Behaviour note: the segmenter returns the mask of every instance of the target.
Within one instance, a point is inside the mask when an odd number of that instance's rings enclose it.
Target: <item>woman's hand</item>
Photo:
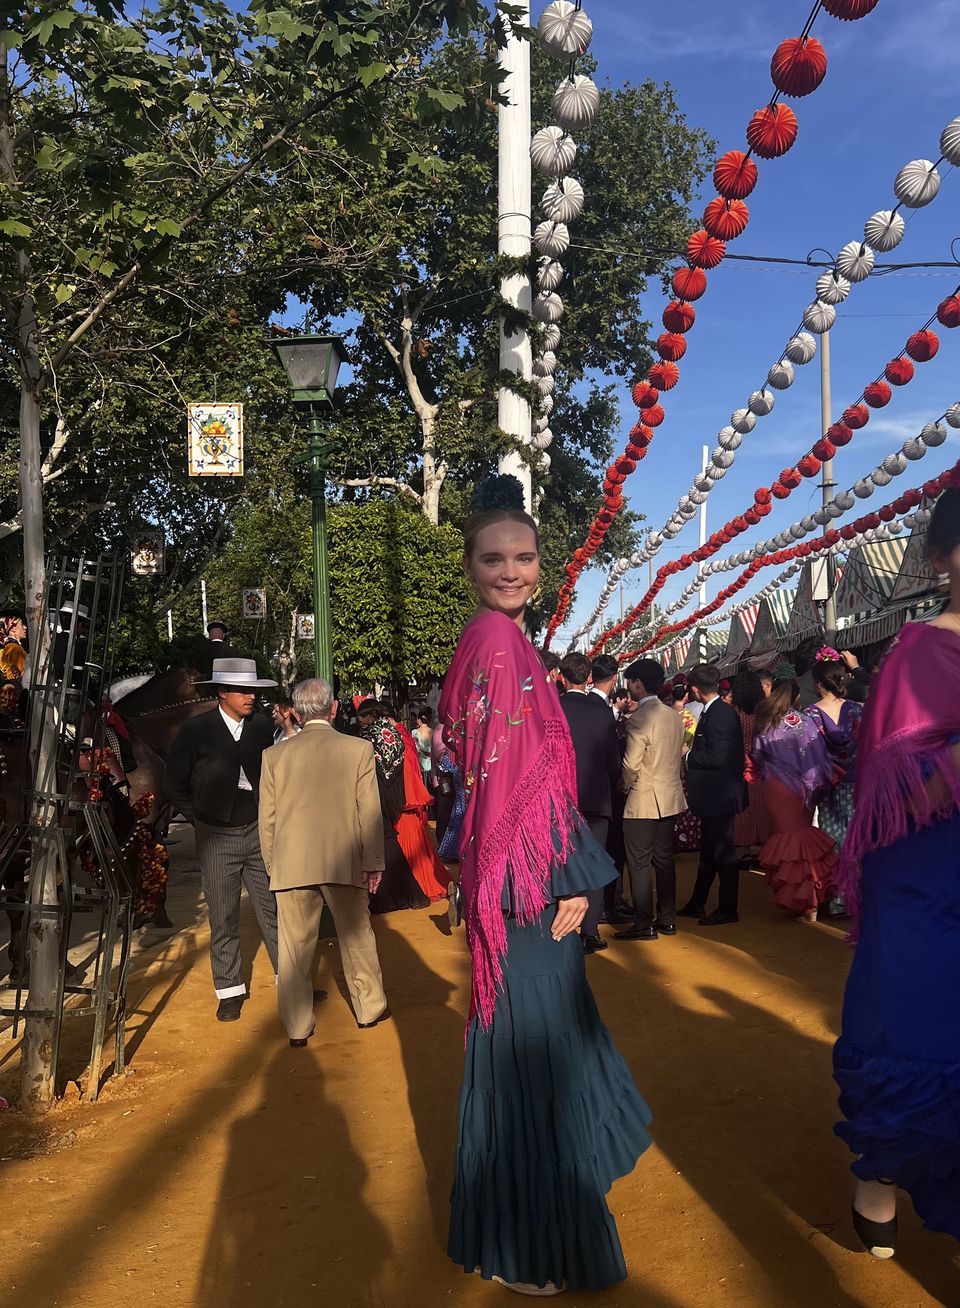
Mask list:
[[[551,934],[555,941],[559,941],[572,932],[578,929],[584,917],[588,907],[588,899],[582,895],[564,899],[559,902],[555,919],[551,929]]]
[[[846,650],[841,652],[841,658],[851,672],[860,666],[857,656],[852,651]]]
[[[375,895],[382,881],[383,871],[370,871],[362,873],[369,894]]]

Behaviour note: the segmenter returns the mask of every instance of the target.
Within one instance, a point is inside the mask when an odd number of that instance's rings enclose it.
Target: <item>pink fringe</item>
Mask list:
[[[546,720],[544,743],[530,768],[514,790],[509,804],[494,827],[483,838],[473,867],[464,875],[464,900],[469,906],[466,924],[473,965],[473,994],[470,1017],[478,1015],[483,1028],[491,1025],[502,980],[507,938],[503,901],[504,884],[509,869],[515,915],[522,926],[537,918],[550,902],[545,889],[554,863],[563,864],[569,852],[571,835],[583,824],[575,803],[576,783],[572,750],[565,722]],[[554,837],[559,837],[559,851],[555,848]]]
[[[886,741],[884,750],[860,762],[864,770],[862,783],[858,781],[853,816],[844,841],[839,868],[839,889],[844,896],[854,924],[849,938],[855,941],[859,915],[862,860],[868,853],[891,845],[907,836],[911,831],[951,817],[960,809],[960,774],[954,760],[952,746],[947,743],[923,753],[916,752],[916,741],[908,740],[910,732],[903,732]],[[937,796],[931,794],[931,786],[937,786]]]

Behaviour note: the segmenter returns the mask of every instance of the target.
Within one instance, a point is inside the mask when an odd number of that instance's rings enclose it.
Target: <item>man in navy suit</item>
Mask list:
[[[714,665],[700,664],[689,672],[688,685],[691,694],[703,707],[687,762],[687,781],[690,810],[701,819],[701,855],[697,878],[690,900],[679,912],[680,916],[697,917],[701,926],[720,926],[738,922],[739,867],[734,844],[734,817],[747,806],[747,788],[744,780],[745,750],[741,724],[736,710],[719,697],[719,672]],[[719,879],[719,902],[717,910],[707,915],[706,901],[715,877]]]
[[[613,807],[613,790],[619,783],[621,767],[620,750],[613,714],[605,699],[593,693],[588,683],[591,673],[591,662],[584,654],[572,653],[565,656],[560,665],[560,674],[568,689],[559,702],[568,722],[576,760],[578,806],[593,836],[601,847],[605,848]],[[597,930],[604,905],[604,889],[587,891],[589,906],[580,927],[585,954],[608,948]]]

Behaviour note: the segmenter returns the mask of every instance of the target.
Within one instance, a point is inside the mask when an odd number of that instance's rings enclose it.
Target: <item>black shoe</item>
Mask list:
[[[739,915],[736,913],[725,913],[717,910],[712,913],[699,919],[699,925],[708,927],[725,925],[739,922]]]
[[[655,923],[654,928],[657,933],[670,936],[673,936],[677,934],[677,927],[673,924],[665,924],[659,921]]]
[[[313,990],[313,999],[314,1003],[322,1002],[327,999],[328,995],[326,991],[318,988]]]
[[[216,1015],[217,1020],[221,1022],[227,1022],[239,1020],[242,1006],[245,1001],[246,996],[233,996],[220,1000]]]
[[[855,1206],[851,1205],[852,1220],[855,1231],[866,1251],[877,1259],[888,1259],[893,1257],[895,1253],[898,1224],[896,1215],[889,1221],[880,1223],[868,1219],[858,1212]]]
[[[696,918],[702,918],[705,914],[705,908],[690,901],[676,912],[678,916]]]
[[[377,1018],[370,1022],[357,1024],[360,1029],[370,1029],[391,1018],[392,1014],[389,1004]]]
[[[615,933],[614,938],[618,940],[629,940],[652,941],[658,939],[658,932],[653,926],[643,927],[644,928],[633,927],[625,931]]]
[[[307,1046],[309,1040],[313,1035],[315,1031],[315,1027],[313,1027],[307,1037],[301,1038],[289,1038],[289,1044],[291,1048],[303,1048]]]
[[[582,942],[584,955],[588,955],[608,948],[608,943],[599,934],[593,935],[587,935],[581,932],[580,938]]]

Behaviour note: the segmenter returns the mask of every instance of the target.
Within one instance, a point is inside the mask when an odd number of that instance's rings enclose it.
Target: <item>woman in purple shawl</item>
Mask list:
[[[763,784],[763,800],[772,821],[774,833],[760,851],[759,861],[774,892],[775,904],[791,915],[813,921],[834,880],[836,857],[833,838],[812,826],[815,797],[830,785],[834,771],[823,736],[814,722],[798,711],[799,689],[795,680],[777,679],[770,696],[760,702],[755,715],[756,734],[750,762]]]
[[[448,1251],[457,1264],[521,1293],[540,1296],[572,1290],[600,1290],[627,1277],[619,1236],[604,1198],[614,1179],[629,1172],[649,1143],[650,1113],[600,1018],[586,978],[578,927],[587,906],[586,891],[607,884],[616,873],[608,855],[593,840],[576,807],[576,781],[572,744],[556,690],[523,630],[524,612],[540,575],[537,525],[522,510],[522,491],[514,478],[497,478],[480,489],[509,507],[488,507],[470,517],[465,532],[465,569],[477,588],[478,609],[461,636],[438,706],[446,745],[464,780],[467,802],[461,835],[460,870],[463,910],[472,963],[472,984]]]
[[[927,1228],[960,1238],[960,488],[949,488],[940,496],[928,529],[928,551],[935,570],[950,574],[950,599],[942,615],[927,624],[907,624],[871,687],[860,731],[854,810],[842,852],[840,884],[853,918],[857,945],[845,995],[841,1036],[834,1050],[834,1068],[844,1120],[835,1129],[856,1157],[853,1221],[862,1243],[876,1257],[891,1257],[896,1247],[896,1188],[906,1191]]]

